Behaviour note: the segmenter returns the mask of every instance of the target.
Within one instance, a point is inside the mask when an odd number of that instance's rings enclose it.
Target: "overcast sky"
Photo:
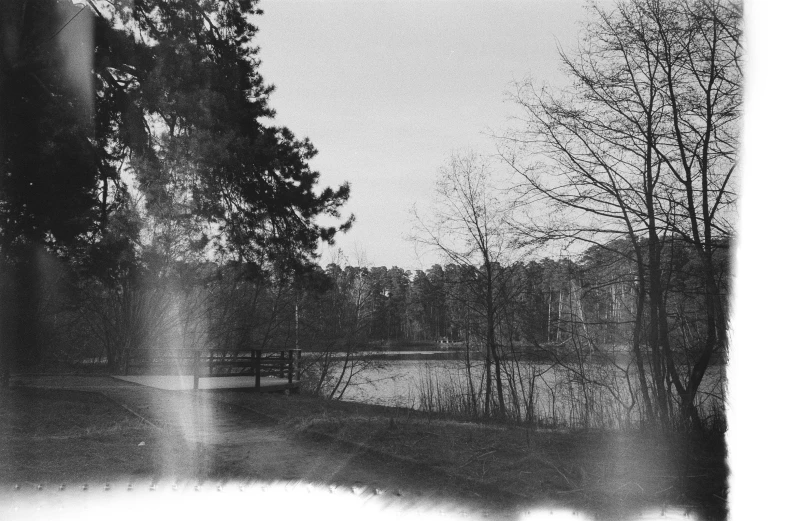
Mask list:
[[[586,13],[580,0],[527,0],[512,2],[397,1],[390,2],[304,1],[262,1],[265,15],[259,19],[259,44],[264,79],[277,87],[270,103],[277,112],[276,122],[313,141],[320,153],[311,165],[321,172],[323,187],[349,181],[353,190],[346,214],[355,213],[357,220],[353,230],[336,241],[352,261],[357,249],[365,252],[368,264],[424,269],[440,259],[416,249],[406,238],[411,228],[410,210],[415,203],[423,212],[431,201],[437,172],[453,152],[470,149],[491,154],[496,149],[488,131],[503,129],[516,108],[503,100],[513,80],[526,78],[554,82],[563,81],[557,50],[558,41],[566,48],[575,48],[580,21]]]

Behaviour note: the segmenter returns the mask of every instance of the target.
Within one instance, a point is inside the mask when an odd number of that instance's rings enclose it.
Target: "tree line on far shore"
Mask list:
[[[38,289],[36,344],[46,347],[19,361],[29,366],[58,363],[63,367],[83,368],[86,360],[105,358],[111,371],[121,370],[124,357],[143,349],[223,349],[229,351],[256,348],[274,351],[298,348],[309,354],[304,363],[312,391],[337,399],[348,386],[362,383],[379,362],[362,358],[369,351],[418,346],[419,350],[449,348],[458,352],[469,368],[482,366],[488,343],[484,287],[480,267],[435,264],[426,271],[332,263],[290,277],[276,271],[262,271],[251,264],[231,264],[174,262],[152,249],[128,272],[111,283],[65,270],[52,258],[41,253],[38,264],[44,267]],[[637,322],[636,307],[638,292],[636,267],[630,256],[632,244],[617,243],[590,248],[574,259],[545,259],[494,266],[495,347],[502,361],[507,396],[521,385],[510,385],[510,375],[533,361],[571,367],[577,363],[625,364],[630,377],[636,376],[628,361],[618,358],[629,353],[632,334],[647,329],[650,319],[646,313]],[[700,340],[707,335],[700,263],[691,246],[676,238],[667,247],[661,259],[669,266],[667,278],[669,335],[677,366],[683,369],[700,355]],[[473,382],[476,406],[494,397],[482,389],[487,380]],[[645,337],[639,346],[649,367],[656,362]],[[728,299],[728,267],[726,261],[718,284]],[[729,244],[717,245],[727,260]],[[635,384],[631,396],[641,394]],[[482,406],[475,411],[481,417]]]

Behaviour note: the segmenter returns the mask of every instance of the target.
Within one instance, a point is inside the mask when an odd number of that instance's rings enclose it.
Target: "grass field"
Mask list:
[[[388,482],[415,490],[433,487],[434,493],[453,500],[470,497],[491,505],[559,505],[593,514],[601,519],[626,519],[638,512],[670,506],[699,519],[724,519],[726,486],[725,446],[721,437],[688,440],[636,432],[575,432],[531,429],[508,425],[465,423],[406,410],[343,402],[330,402],[305,395],[293,395],[223,392],[204,398],[219,413],[222,432],[207,446],[196,444],[178,431],[154,425],[162,421],[144,401],[156,398],[170,404],[176,395],[161,391],[137,392],[127,409],[115,399],[126,391],[119,389],[111,400],[98,392],[20,387],[8,392],[0,403],[0,487],[78,486],[82,483],[147,484],[165,480],[200,483],[277,479],[302,480],[309,479]]]
[[[155,445],[155,429],[99,394],[72,390],[28,389],[15,390],[3,398],[0,407],[0,478],[4,483],[20,483],[53,485],[86,481],[110,481],[129,476],[152,476],[160,473],[160,460],[154,450],[138,444],[145,440]]]
[[[329,402],[305,396],[293,396],[283,400],[277,395],[238,396],[246,405],[276,416],[283,427],[304,436],[325,435],[430,466],[435,469],[517,495],[534,503],[555,502],[615,517],[638,507],[674,505],[707,519],[726,518],[727,470],[725,442],[719,434],[688,439],[644,432],[578,431],[535,429],[518,426],[461,422],[408,410],[342,402]]]

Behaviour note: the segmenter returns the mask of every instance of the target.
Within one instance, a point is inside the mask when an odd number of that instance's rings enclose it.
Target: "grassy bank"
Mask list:
[[[624,519],[644,510],[668,505],[698,513],[701,520],[725,518],[726,471],[722,438],[684,440],[639,432],[580,431],[533,429],[506,425],[463,422],[410,410],[325,400],[305,395],[262,394],[245,392],[224,392],[211,395],[217,409],[241,409],[245,415],[242,433],[253,433],[264,425],[296,443],[292,449],[307,447],[315,456],[341,443],[351,448],[351,454],[372,453],[376,461],[407,461],[395,467],[405,473],[417,472],[421,483],[443,482],[447,488],[491,501],[509,501],[522,504],[557,504],[594,514],[601,519]],[[172,433],[162,432],[99,393],[56,389],[19,388],[11,391],[0,400],[0,480],[4,486],[15,484],[55,486],[60,483],[116,481],[136,476],[140,485],[157,476],[181,475],[186,479],[242,479],[278,472],[269,455],[260,461],[270,467],[263,471],[245,460],[246,447],[252,450],[272,446],[248,437],[249,447],[230,444],[212,449],[209,464],[186,443],[171,439]],[[285,454],[280,456],[284,475],[295,477]],[[383,465],[352,457],[353,465]]]
[[[158,472],[156,453],[138,446],[144,440],[153,444],[151,427],[99,394],[89,392],[25,388],[12,390],[0,398],[0,474],[3,484],[37,484],[56,485],[62,483],[110,481],[119,476],[154,475]]]
[[[466,422],[410,410],[344,402],[328,401],[307,396],[253,395],[238,394],[231,397],[247,406],[275,417],[281,428],[305,437],[327,436],[399,458],[427,465],[441,472],[516,495],[531,503],[557,503],[611,517],[655,506],[671,505],[696,513],[703,519],[723,519],[726,515],[727,470],[725,460],[725,444],[721,435],[687,438],[636,431],[630,432],[590,430],[582,431],[525,428],[520,426]]]

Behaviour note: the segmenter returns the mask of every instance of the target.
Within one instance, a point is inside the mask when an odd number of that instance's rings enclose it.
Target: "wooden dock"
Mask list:
[[[136,375],[132,376],[118,375],[113,375],[113,378],[124,381],[164,390],[194,390],[194,377],[190,374],[182,374],[180,375]],[[231,376],[225,377],[199,378],[197,390],[224,390],[257,389],[254,376]],[[260,379],[259,392],[279,392],[289,390],[295,392],[299,391],[300,381],[295,380],[291,383],[285,378],[265,377]]]
[[[259,349],[235,350],[201,350],[175,349],[173,350],[129,350],[123,353],[123,374],[114,376],[121,380],[166,390],[186,390],[257,389],[261,392],[291,391],[298,392],[300,387],[301,365],[301,351],[296,349],[272,351],[263,351]],[[138,370],[141,374],[131,374],[132,370]]]

